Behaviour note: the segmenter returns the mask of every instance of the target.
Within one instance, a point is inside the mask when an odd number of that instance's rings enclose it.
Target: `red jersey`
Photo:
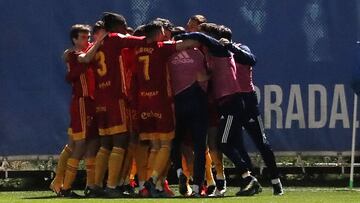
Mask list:
[[[134,73],[136,69],[136,62],[135,49],[133,48],[126,48],[121,50],[121,57],[123,65],[124,71],[124,78],[123,78],[125,86],[125,94],[129,100],[133,100],[134,93],[131,91],[135,90],[132,87],[134,81],[133,80]]]
[[[176,44],[173,42],[169,43],[159,42],[146,46],[135,48],[136,60],[137,65],[134,79],[136,82],[134,82],[137,95],[137,106],[136,110],[139,115],[138,125],[141,140],[152,139],[173,139],[173,134],[169,133],[174,131],[173,99],[169,73],[167,65],[169,57],[176,52]],[[152,133],[164,134],[164,138],[152,136]]]
[[[139,47],[135,49],[137,67],[136,65],[136,86],[138,94],[138,98],[141,99],[141,97],[159,97],[160,99],[167,98],[172,98],[172,92],[167,64],[168,60],[172,54],[176,53],[176,44],[173,42],[159,42],[147,46]]]
[[[98,51],[94,59],[97,61],[97,66],[95,70],[96,79],[97,83],[96,92],[96,98],[102,99],[111,98],[117,99],[122,98],[125,94],[125,85],[123,80],[124,76],[124,72],[121,57],[121,50],[128,47],[128,48],[146,45],[146,41],[144,37],[139,37],[127,36],[117,33],[111,33],[104,39],[102,47]]]
[[[83,63],[79,63],[77,59],[78,56],[84,52],[80,52],[72,51],[68,54],[67,67],[67,71],[66,80],[70,83],[72,84],[72,93],[73,97],[90,97],[94,98],[95,84],[95,77],[92,69],[88,67],[91,65],[89,64]]]

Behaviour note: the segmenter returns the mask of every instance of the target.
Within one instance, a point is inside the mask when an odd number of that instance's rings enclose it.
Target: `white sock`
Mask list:
[[[249,177],[251,175],[249,171],[246,172],[241,175],[243,179],[244,178]]]
[[[276,179],[272,179],[271,182],[273,185],[278,184],[280,183],[280,179],[278,178]]]
[[[182,172],[183,172],[181,168],[180,168],[178,169],[177,170],[177,177],[179,178]]]

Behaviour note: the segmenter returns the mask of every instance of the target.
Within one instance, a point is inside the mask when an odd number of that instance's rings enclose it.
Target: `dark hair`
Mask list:
[[[135,30],[133,34],[135,36],[144,36],[145,34],[144,30],[145,26],[146,25],[142,25],[138,26]]]
[[[126,29],[128,34],[133,35],[134,33],[134,29],[132,27],[128,26],[127,29]]]
[[[181,27],[182,26],[178,26],[174,28],[173,28],[171,33],[171,37],[173,37],[177,35],[182,34],[186,32],[185,28]]]
[[[170,31],[172,30],[174,26],[172,22],[171,21],[167,19],[161,18],[157,17],[159,18],[157,18],[153,21],[157,21],[161,23],[164,29],[166,29]]]
[[[206,34],[210,36],[214,37],[214,38],[219,40],[221,37],[221,35],[219,30],[219,26],[217,24],[213,23],[203,23],[199,25],[199,29]]]
[[[103,29],[105,29],[104,22],[100,20],[96,22],[93,26],[92,33],[94,34],[100,30]]]
[[[229,40],[230,41],[232,41],[232,33],[231,29],[227,27],[224,25],[220,25],[218,29],[219,29],[220,36],[221,38],[225,38]]]
[[[144,26],[144,35],[149,38],[154,37],[157,33],[157,32],[161,30],[162,26],[162,23],[158,21],[153,21],[149,23]]]
[[[198,14],[196,15],[194,15],[190,17],[190,20],[195,21],[199,24],[206,23],[207,21],[206,17],[202,15]]]
[[[121,15],[116,13],[108,12],[104,12],[103,14],[102,21],[104,22],[105,30],[109,32],[117,31],[116,30],[117,27],[121,27],[126,30],[127,26],[127,24],[125,18]]]
[[[72,44],[74,45],[73,39],[75,38],[76,40],[78,37],[79,33],[90,33],[91,31],[91,26],[83,24],[76,24],[72,26],[70,32],[70,39]]]

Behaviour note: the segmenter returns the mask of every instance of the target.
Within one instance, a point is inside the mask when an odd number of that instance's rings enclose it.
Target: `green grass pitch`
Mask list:
[[[55,197],[54,193],[47,191],[36,191],[14,192],[0,192],[0,202],[4,202],[8,203],[13,202],[37,202],[41,203],[50,202],[86,202],[90,203],[94,202],[129,202],[134,203],[138,202],[145,203],[149,202],[156,203],[198,203],[202,202],[207,203],[225,203],[229,202],[254,203],[333,203],[343,202],[346,203],[360,203],[360,190],[350,190],[343,188],[286,188],[284,196],[273,196],[271,188],[264,188],[264,190],[261,194],[251,197],[234,197],[234,194],[237,192],[238,188],[230,187],[225,197],[221,198],[203,198],[197,199],[177,197],[170,199],[126,199],[122,198],[118,199],[64,199]],[[82,191],[76,191],[80,194]]]

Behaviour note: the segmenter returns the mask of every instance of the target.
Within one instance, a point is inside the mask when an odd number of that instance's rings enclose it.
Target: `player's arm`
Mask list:
[[[93,46],[85,53],[79,55],[77,59],[80,63],[87,63],[91,62],[91,61],[95,55],[98,49],[102,44],[103,40],[107,35],[107,33],[105,34],[99,38],[99,40],[95,42]]]
[[[254,66],[256,63],[256,58],[254,54],[252,54],[250,50],[247,46],[243,45],[239,45],[235,44],[224,38],[223,38],[218,41],[224,46],[224,47],[233,53],[234,53],[234,58],[236,62],[241,64],[246,65]]]
[[[175,39],[180,40],[194,40],[198,42],[207,47],[208,47],[208,49],[214,56],[221,57],[227,57],[231,56],[230,52],[222,45],[219,42],[219,41],[205,34],[198,32],[190,32],[192,33],[187,33],[179,35],[176,36]]]
[[[131,36],[123,35],[119,33],[113,33],[109,35],[109,43],[113,44],[111,45],[113,46],[119,48],[117,49],[128,48],[133,48],[141,46],[145,46],[147,43],[146,38],[142,36],[141,37],[135,36]]]
[[[186,40],[181,40],[176,42],[176,51],[180,51],[192,48],[196,48],[201,46],[201,42],[200,44],[199,42],[195,40],[188,39]]]

